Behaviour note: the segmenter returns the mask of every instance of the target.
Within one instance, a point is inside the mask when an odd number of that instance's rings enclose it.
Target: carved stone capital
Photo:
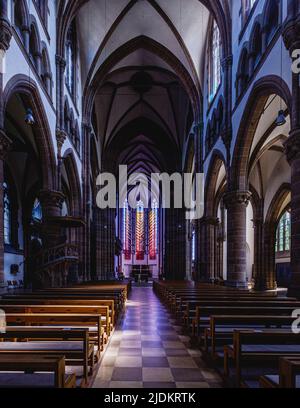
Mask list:
[[[291,131],[289,136],[287,140],[284,143],[284,147],[286,156],[289,163],[291,165],[294,160],[300,158],[300,129],[296,129]]]
[[[61,192],[59,191],[47,190],[43,190],[39,192],[39,198],[42,204],[43,209],[56,209],[61,210],[62,208],[63,203],[65,199],[65,195]],[[56,214],[51,214],[49,213],[44,215],[46,215],[46,217],[50,215],[54,215]]]
[[[10,45],[10,43],[12,36],[12,29],[10,24],[8,20],[1,18],[0,19],[0,50],[5,51],[7,51]]]
[[[287,21],[285,25],[284,26],[282,36],[286,47],[289,51],[291,53],[296,49],[300,49],[300,16],[297,16],[299,17]]]
[[[67,135],[65,131],[61,129],[56,129],[56,137],[58,149],[58,155],[60,156],[62,148],[67,137]]]
[[[251,192],[247,191],[230,191],[232,192],[228,192],[223,196],[223,200],[226,207],[228,209],[237,205],[243,205],[246,207],[248,206],[250,199],[252,195]]]
[[[11,139],[8,137],[4,131],[0,129],[0,160],[4,160],[11,147],[12,143]]]

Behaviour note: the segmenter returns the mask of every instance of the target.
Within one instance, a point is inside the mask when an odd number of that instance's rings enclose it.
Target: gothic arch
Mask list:
[[[231,169],[229,182],[232,190],[236,190],[247,191],[249,187],[248,174],[249,156],[255,132],[266,102],[270,95],[275,94],[281,97],[286,104],[291,116],[293,113],[291,108],[292,104],[292,97],[288,86],[284,80],[274,75],[270,75],[260,79],[255,83],[251,92],[246,106],[242,115],[243,119],[241,122],[238,132],[235,144],[235,148],[233,153]]]
[[[205,184],[205,216],[210,217],[215,217],[215,198],[217,181],[220,169],[223,164],[226,170],[227,169],[226,162],[224,155],[218,150],[214,150],[210,162],[210,167],[209,167]]]
[[[33,126],[34,135],[41,159],[43,173],[42,177],[43,181],[43,188],[52,190],[56,188],[56,161],[54,147],[52,141],[51,132],[45,110],[36,84],[33,80],[22,74],[20,74],[13,77],[7,84],[3,93],[3,111],[5,115],[7,105],[11,97],[16,94],[21,94],[28,107],[31,107],[37,124]],[[1,120],[0,127],[3,127],[4,116]]]
[[[72,149],[68,149],[64,154],[63,159],[64,166],[66,171],[70,187],[70,206],[71,214],[75,216],[79,216],[81,209],[81,195],[80,180],[74,154]]]

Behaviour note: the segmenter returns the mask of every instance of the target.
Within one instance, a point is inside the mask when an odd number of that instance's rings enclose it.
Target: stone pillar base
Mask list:
[[[248,283],[243,281],[232,281],[229,280],[225,281],[225,286],[239,289],[248,289]]]

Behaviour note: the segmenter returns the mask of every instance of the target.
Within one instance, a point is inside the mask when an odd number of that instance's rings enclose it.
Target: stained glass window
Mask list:
[[[42,221],[42,209],[40,201],[37,199],[36,198],[33,205],[32,214],[32,219],[35,221]]]
[[[149,213],[149,252],[150,260],[156,260],[156,256],[158,249],[158,205],[156,200],[154,200],[152,204],[152,207]]]
[[[291,218],[290,211],[286,211],[282,216],[279,222],[277,230],[276,237],[275,251],[278,252],[285,252],[290,251],[291,233]]]
[[[195,231],[193,228],[192,235],[192,262],[195,262],[196,258],[196,238]]]
[[[211,101],[214,97],[216,93],[221,82],[221,38],[219,29],[215,20],[212,27],[211,40],[209,54],[209,100]]]
[[[68,31],[66,45],[66,84],[70,92],[74,97],[75,95],[75,87],[76,65],[76,35],[75,22],[73,21]]]
[[[131,258],[131,215],[128,204],[127,200],[126,200],[123,207],[123,212],[122,216],[123,220],[123,247],[124,255],[126,260],[130,260]]]
[[[5,181],[3,184],[3,194],[4,214],[4,243],[8,245],[12,244],[11,243],[11,205],[9,195],[8,185]]]

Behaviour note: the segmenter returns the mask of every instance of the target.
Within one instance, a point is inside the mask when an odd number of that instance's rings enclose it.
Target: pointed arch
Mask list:
[[[32,109],[36,122],[36,123],[33,127],[33,131],[41,159],[43,174],[43,189],[56,189],[56,157],[51,135],[51,132],[47,117],[41,97],[37,85],[31,77],[31,79],[22,74],[18,74],[10,79],[5,88],[3,94],[3,110],[5,115],[7,105],[11,97],[16,94],[21,94],[26,105]],[[0,127],[3,127],[4,117],[0,118]]]

